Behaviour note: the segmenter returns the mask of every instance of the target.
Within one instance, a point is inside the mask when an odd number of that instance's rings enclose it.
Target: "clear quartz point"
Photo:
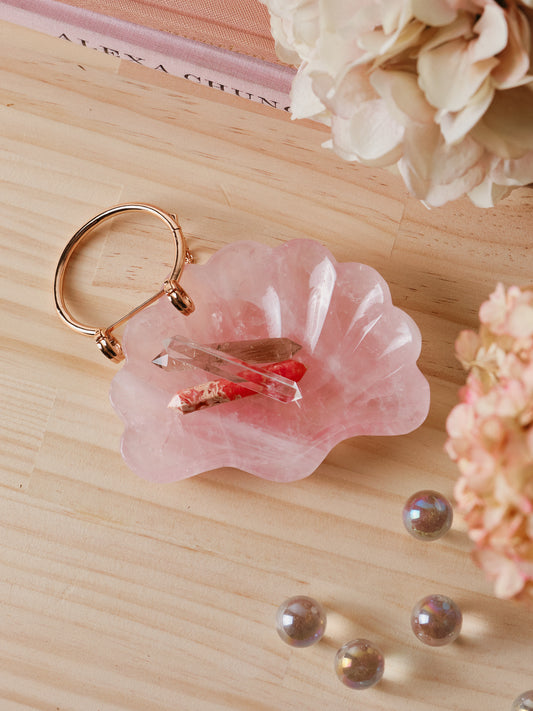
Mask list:
[[[266,396],[283,403],[294,402],[302,398],[301,392],[296,382],[275,373],[269,372],[259,366],[251,364],[215,347],[195,343],[180,336],[175,336],[163,341],[164,350],[151,362],[166,370],[180,370],[184,367],[197,368],[235,383],[244,384],[247,389]]]
[[[208,347],[216,351],[221,351],[249,364],[275,363],[290,359],[301,349],[301,345],[288,338],[282,337],[267,338],[236,341],[208,344]],[[164,354],[151,361],[161,367],[167,367],[168,359],[168,354]],[[174,369],[193,367],[190,363],[184,360],[180,364],[177,360],[174,364]],[[214,356],[218,359],[218,355]]]

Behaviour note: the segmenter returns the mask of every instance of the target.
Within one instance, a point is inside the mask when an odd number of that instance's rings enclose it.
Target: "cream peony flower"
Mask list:
[[[460,475],[455,488],[455,498],[468,526],[470,538],[477,544],[474,553],[475,560],[495,582],[495,592],[499,597],[533,596],[533,292],[512,286],[507,290],[500,284],[480,309],[480,329],[478,334],[468,331],[462,332],[456,342],[457,357],[469,371],[466,385],[460,391],[460,402],[448,415],[446,451],[458,466]]]
[[[396,165],[411,192],[429,205],[437,206],[466,194],[479,206],[491,206],[514,187],[533,182],[533,81],[532,54],[533,0],[298,0],[261,0],[271,12],[271,26],[280,58],[299,67],[292,89],[291,110],[294,118],[314,118],[331,126],[331,140],[326,144],[347,160],[375,166]]]

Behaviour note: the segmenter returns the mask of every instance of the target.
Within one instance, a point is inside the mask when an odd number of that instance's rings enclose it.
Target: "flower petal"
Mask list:
[[[492,73],[493,82],[498,89],[504,89],[512,87],[523,81],[530,67],[530,59],[528,49],[531,43],[531,30],[530,25],[524,13],[518,10],[516,6],[510,5],[507,10],[507,20],[509,33],[507,47],[498,55],[499,63]]]
[[[419,85],[424,92],[429,102],[435,107],[449,111],[458,111],[462,109],[480,88],[498,62],[496,58],[489,58],[472,64],[469,48],[469,42],[464,39],[458,39],[440,46],[430,51],[421,51],[418,59]]]
[[[460,333],[455,342],[455,351],[458,359],[465,368],[469,368],[475,360],[481,344],[481,340],[478,333],[470,330],[463,330]]]
[[[473,32],[478,34],[478,38],[469,43],[470,62],[477,62],[491,58],[503,51],[507,45],[508,35],[507,23],[505,14],[502,8],[496,2],[485,6],[484,11],[480,18],[473,26]]]
[[[520,158],[513,160],[501,160],[496,164],[491,173],[494,177],[495,182],[507,186],[512,186],[527,185],[533,183],[533,151],[530,151]]]
[[[384,101],[380,99],[376,99],[365,102],[358,106],[350,119],[343,119],[336,116],[332,116],[332,137],[335,150],[348,160],[357,160],[363,162],[383,161],[379,165],[387,165],[399,158],[398,150],[401,145],[404,129],[390,114]]]
[[[414,75],[407,72],[377,69],[371,75],[370,80],[372,85],[380,96],[385,100],[388,109],[397,121],[406,126],[411,120],[416,123],[431,123],[435,116],[435,110],[429,105],[420,88]]]
[[[336,84],[330,77],[329,85],[326,80],[316,77],[313,82],[313,89],[331,112],[342,118],[349,118],[353,116],[358,107],[367,101],[379,98],[370,80],[369,74],[364,67],[357,66],[350,66],[339,76]]]
[[[489,150],[497,156],[509,159],[520,158],[533,149],[533,84],[497,92],[488,110],[472,131],[472,136]]]
[[[313,90],[313,79],[306,70],[305,66],[300,68],[293,82],[291,90],[291,114],[294,119],[313,118],[327,123],[327,112],[325,107]]]
[[[432,26],[442,26],[450,24],[457,17],[457,9],[447,0],[412,0],[412,10],[416,18],[425,24]]]
[[[411,128],[405,131],[404,146],[404,155],[399,164],[399,169],[406,183],[415,196],[433,206],[440,206],[450,200],[456,199],[480,183],[484,178],[486,169],[483,161],[484,151],[477,143],[468,137],[458,145],[448,146],[435,125],[426,128],[415,130]]]
[[[488,549],[484,549],[475,552],[474,556],[477,561],[490,577],[496,577],[495,593],[498,598],[509,599],[520,593],[524,586],[525,580],[518,567],[513,561],[500,554]]]
[[[518,304],[513,310],[509,316],[508,323],[509,333],[517,338],[527,338],[533,335],[533,306],[526,304]]]
[[[447,143],[452,144],[457,143],[465,138],[465,137],[477,123],[485,113],[489,107],[493,99],[495,92],[493,84],[489,81],[485,81],[478,90],[467,103],[464,108],[457,112],[441,112],[437,116],[437,120],[441,127],[442,133]]]
[[[473,23],[472,19],[467,13],[460,13],[455,20],[448,25],[438,29],[424,44],[423,51],[427,52],[458,39],[471,36]]]
[[[481,208],[490,208],[495,206],[498,201],[509,195],[512,190],[513,189],[503,185],[497,185],[490,176],[486,176],[484,180],[478,185],[471,189],[467,194],[474,205]]]

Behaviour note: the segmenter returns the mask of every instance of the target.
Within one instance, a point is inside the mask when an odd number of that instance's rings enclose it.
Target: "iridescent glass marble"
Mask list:
[[[325,632],[326,624],[326,614],[322,606],[315,600],[306,596],[295,596],[285,601],[278,609],[276,617],[276,628],[281,639],[289,645],[297,647],[307,647],[319,641]]]
[[[338,677],[342,683],[353,689],[366,689],[378,683],[382,678],[384,671],[384,658],[379,649],[366,639],[356,639],[345,644],[338,651],[335,658],[335,669]]]
[[[533,711],[533,689],[525,692],[515,699],[512,706],[511,711]]]
[[[422,490],[409,497],[404,506],[403,513],[403,521],[406,529],[415,539],[426,541],[433,541],[443,536],[450,529],[453,518],[452,506],[446,498],[438,492],[430,490]]]
[[[435,594],[423,598],[414,607],[411,616],[411,624],[413,632],[420,641],[431,646],[443,646],[454,641],[460,633],[462,624],[462,613],[454,601],[443,595]]]

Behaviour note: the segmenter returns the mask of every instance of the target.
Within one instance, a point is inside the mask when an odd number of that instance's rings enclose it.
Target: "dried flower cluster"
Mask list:
[[[331,125],[332,137],[328,144],[345,160],[376,166],[397,166],[409,190],[428,205],[438,206],[467,194],[478,206],[489,207],[517,186],[533,182],[533,56],[532,52],[533,0],[309,0],[261,0],[270,10],[272,30],[280,59],[299,67],[292,89],[291,110],[295,118],[313,118]]]
[[[456,342],[457,356],[469,373],[466,384],[460,391],[460,403],[451,412],[447,421],[448,440],[446,444],[447,453],[458,463],[460,474],[455,491],[459,509],[464,514],[472,540],[477,544],[474,555],[478,563],[495,582],[496,596],[507,598],[519,596],[533,597],[533,292],[513,286],[506,290],[500,283],[487,302],[480,307],[480,332],[463,331]]]

